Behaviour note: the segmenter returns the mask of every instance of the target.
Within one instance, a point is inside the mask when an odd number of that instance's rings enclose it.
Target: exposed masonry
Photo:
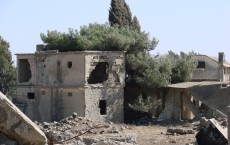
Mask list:
[[[64,52],[60,53],[56,51],[38,51],[31,54],[17,54],[17,103],[22,110],[33,120],[42,121],[48,121],[59,120],[76,112],[81,116],[89,116],[96,120],[102,120],[100,121],[109,120],[115,122],[123,122],[123,109],[124,93],[123,89],[125,84],[124,82],[125,74],[125,52],[115,52],[107,51],[100,52],[96,51],[70,52]],[[42,50],[40,47],[36,50]]]

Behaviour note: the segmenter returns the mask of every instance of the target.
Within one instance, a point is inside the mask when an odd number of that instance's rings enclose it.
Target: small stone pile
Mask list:
[[[55,121],[51,123],[46,122],[40,123],[36,122],[36,123],[40,129],[44,132],[48,140],[49,144],[73,144],[78,145],[99,144],[101,143],[115,145],[120,145],[137,144],[136,138],[136,134],[123,134],[122,131],[126,129],[129,129],[129,127],[125,125],[117,125],[111,122],[94,122],[88,118],[77,116],[77,113],[73,113],[73,115],[65,118],[61,120],[58,122]]]

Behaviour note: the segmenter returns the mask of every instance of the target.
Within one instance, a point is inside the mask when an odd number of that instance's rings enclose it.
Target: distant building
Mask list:
[[[198,63],[197,67],[194,71],[192,80],[195,81],[218,81],[229,82],[230,80],[230,63],[226,61],[225,62],[225,57],[223,52],[221,52],[220,51],[218,59],[217,57],[212,57],[205,55],[195,55],[194,58]]]
[[[33,120],[42,121],[48,121],[59,120],[70,115],[75,112],[80,116],[84,116],[99,121],[109,120],[115,122],[123,122],[124,116],[124,108],[123,108],[125,79],[125,52],[99,51],[62,52],[54,51],[42,51],[42,45],[37,45],[37,52],[29,54],[17,54],[17,97],[16,99],[21,108],[27,116]]]
[[[165,107],[158,117],[158,121],[169,120],[190,120],[195,118],[199,119],[201,115],[212,116],[224,116],[226,112],[226,109],[230,102],[225,98],[229,94],[230,68],[230,64],[225,59],[224,53],[220,51],[218,58],[212,57],[205,55],[193,55],[194,60],[198,63],[197,67],[193,73],[193,77],[191,82],[186,82],[175,84],[170,84],[165,90],[165,94],[164,98],[165,102],[163,102]],[[224,99],[226,101],[220,101]]]

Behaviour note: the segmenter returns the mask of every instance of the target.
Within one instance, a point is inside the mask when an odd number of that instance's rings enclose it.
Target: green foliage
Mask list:
[[[130,10],[129,7],[124,0],[112,0],[111,3],[111,7],[109,11],[109,21],[111,26],[115,26],[117,25],[121,27],[123,27],[130,26],[130,25],[132,21],[132,15]]]
[[[180,53],[180,55],[178,55],[174,53],[171,51],[169,51],[169,55],[168,56],[172,63],[172,74],[171,81],[172,83],[185,82],[190,81],[192,78],[192,73],[194,69],[195,69],[197,65],[196,61],[193,60],[192,57],[195,53],[193,52],[191,52],[187,54],[183,52]]]
[[[130,108],[132,108],[134,110],[144,112],[149,112],[149,110],[153,108],[155,105],[154,103],[149,96],[148,96],[145,100],[141,94],[139,97],[138,95],[138,97],[133,104],[128,104]]]
[[[132,53],[141,51],[142,52],[146,52],[154,49],[157,44],[157,42],[155,38],[150,39],[149,34],[144,32],[139,33],[135,31],[125,27],[120,28],[117,26],[111,27],[107,24],[98,24],[94,23],[87,26],[80,27],[80,31],[69,29],[69,33],[63,33],[55,31],[48,31],[46,35],[43,33],[40,34],[42,41],[47,44],[46,50],[59,50],[60,52],[71,51],[95,50],[100,51],[127,51],[127,53]]]
[[[136,16],[134,16],[130,27],[134,30],[139,31],[137,32],[141,32],[141,27],[138,20]]]
[[[128,27],[129,27],[134,30],[138,32],[141,32],[141,27],[138,20],[136,16],[135,15],[132,19],[132,14],[129,7],[125,1],[126,0],[112,0],[111,3],[111,7],[109,11],[109,18],[110,26]]]
[[[171,74],[171,71],[170,62],[166,61],[168,60],[162,57],[157,58],[153,58],[150,54],[146,53],[144,53],[138,52],[140,53],[127,55],[127,71],[128,71],[130,75],[126,81],[135,82],[138,84],[143,87],[152,88],[158,88],[167,86],[169,82]]]
[[[9,50],[9,43],[6,41],[0,36],[0,91],[5,94],[9,95],[13,95],[11,94],[15,93],[16,79],[16,71],[13,65],[11,54],[11,52]]]

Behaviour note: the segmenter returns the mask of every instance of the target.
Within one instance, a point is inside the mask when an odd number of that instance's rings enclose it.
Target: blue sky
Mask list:
[[[147,0],[143,1],[137,0],[126,0],[127,4],[129,5],[133,15],[136,15],[140,23],[143,30],[149,33],[151,37],[155,37],[159,40],[159,44],[152,53],[154,54],[158,53],[163,54],[171,50],[177,53],[181,51],[188,52],[193,51],[198,53],[205,54],[212,56],[217,56],[220,51],[225,52],[226,60],[230,61],[230,10],[230,0]],[[1,0],[0,5],[0,16],[1,20],[0,27],[0,35],[10,43],[10,49],[12,54],[21,53],[31,53],[35,52],[36,44],[41,44],[40,34],[41,32],[45,33],[49,30],[56,30],[62,32],[67,32],[69,28],[79,29],[81,26],[96,22],[99,23],[104,23],[108,22],[108,13],[110,6],[110,0],[64,0],[13,0]],[[13,60],[15,60],[15,56],[13,56]]]

